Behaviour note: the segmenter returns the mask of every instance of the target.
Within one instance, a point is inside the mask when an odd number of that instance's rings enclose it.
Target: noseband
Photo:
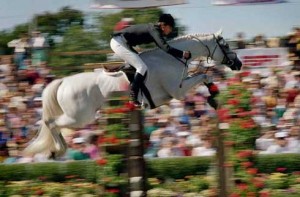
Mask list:
[[[221,42],[224,38],[221,37],[217,38],[216,38],[214,34],[214,37],[218,46],[219,46],[224,56],[222,62],[220,63],[225,64],[231,66],[233,66],[235,61],[237,58],[237,57],[236,53],[232,52],[226,53],[226,52],[223,47],[225,46],[221,44],[220,45],[220,40]],[[228,54],[234,54],[235,57],[232,61],[228,56]]]

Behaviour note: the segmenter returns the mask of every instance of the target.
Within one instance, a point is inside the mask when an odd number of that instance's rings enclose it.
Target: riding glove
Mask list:
[[[183,58],[187,60],[189,60],[191,57],[191,52],[189,51],[183,51]]]

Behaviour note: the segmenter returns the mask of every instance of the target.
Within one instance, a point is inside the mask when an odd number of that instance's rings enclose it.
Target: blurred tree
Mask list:
[[[50,35],[62,35],[73,25],[77,25],[82,26],[84,22],[84,15],[81,11],[73,9],[69,7],[63,7],[56,13],[50,13],[48,12],[38,15],[35,16],[32,22],[33,22],[37,29],[44,33],[48,33]]]
[[[71,26],[65,33],[63,41],[60,43],[56,44],[52,51],[53,53],[68,52],[77,52],[90,50],[93,51],[101,49],[99,42],[98,42],[96,33],[84,31],[84,29],[80,26]],[[97,62],[106,60],[106,55],[96,54],[98,55],[51,55],[49,61],[49,65],[53,67],[58,67],[54,73],[61,76],[64,75],[68,75],[74,72],[79,72],[84,71],[78,68],[84,64],[87,63]]]
[[[100,38],[108,45],[109,42],[115,25],[118,22],[123,18],[133,18],[134,20],[133,24],[150,23],[155,23],[157,22],[159,17],[163,12],[163,10],[158,8],[152,8],[150,9],[127,9],[117,13],[105,15],[100,15],[99,18],[99,22]],[[171,36],[172,38],[176,37],[180,33],[184,32],[185,28],[181,26],[179,29],[178,24],[177,23],[177,28],[174,29],[174,31]],[[173,17],[176,19],[176,16]]]
[[[56,13],[51,13],[47,12],[37,15],[28,23],[22,24],[17,26],[11,31],[0,31],[0,54],[12,54],[14,49],[6,47],[8,42],[14,39],[18,39],[20,36],[33,30],[38,30],[48,35],[47,39],[50,43],[50,46],[54,46],[53,39],[52,41],[53,36],[63,36],[66,31],[73,25],[83,26],[84,20],[84,15],[81,11],[73,9],[69,7],[63,7]]]

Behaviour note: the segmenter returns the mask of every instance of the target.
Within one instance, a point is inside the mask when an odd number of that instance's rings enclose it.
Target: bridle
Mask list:
[[[201,40],[195,36],[190,36],[194,39],[198,40],[207,50],[208,51],[207,60],[206,60],[208,64],[213,60],[213,57],[218,46],[221,50],[223,54],[223,59],[221,62],[221,64],[223,64],[227,65],[231,67],[233,66],[235,61],[237,58],[237,57],[236,53],[232,52],[226,52],[223,47],[228,47],[228,45],[225,41],[226,44],[222,44],[219,42],[224,41],[224,38],[220,36],[220,37],[217,38],[213,33],[213,36],[216,42],[216,44],[214,48],[211,53],[211,51],[210,48]],[[187,61],[188,60],[184,61],[178,58],[176,58],[176,59],[184,64],[184,69],[182,73],[181,82],[179,86],[181,89],[183,81],[185,72],[186,72],[188,66],[187,65]],[[231,53],[235,55],[235,56],[234,60],[231,60],[228,55]],[[209,69],[208,67],[205,72],[206,73]],[[200,65],[200,60],[199,63],[198,65]]]
[[[224,41],[224,38],[222,37],[216,38],[215,35],[213,35],[215,39],[217,44],[220,48],[224,56],[223,55],[223,59],[221,63],[224,64],[231,66],[233,66],[235,62],[235,61],[237,58],[237,54],[234,52],[230,52],[226,53],[226,50],[225,52],[224,47],[228,47],[228,46],[227,42],[226,44],[221,44],[220,41]],[[228,54],[232,54],[236,57],[233,60],[228,57]]]
[[[213,61],[213,57],[217,48],[218,45],[223,54],[223,60],[220,62],[223,64],[230,65],[228,66],[233,66],[235,61],[237,58],[237,57],[236,53],[232,52],[226,52],[224,49],[225,46],[226,48],[227,42],[226,44],[222,44],[219,42],[224,41],[224,38],[222,37],[217,38],[213,33],[213,36],[216,42],[216,44],[211,53],[211,51],[207,45],[205,43],[195,36],[192,36],[192,37],[200,42],[206,48],[208,52],[207,59],[207,63],[209,63],[212,59]],[[232,60],[231,60],[228,55],[230,54],[234,54],[235,56],[236,57]]]

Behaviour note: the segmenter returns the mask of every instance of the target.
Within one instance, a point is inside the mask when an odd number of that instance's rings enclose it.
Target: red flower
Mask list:
[[[119,139],[115,137],[113,137],[110,139],[110,143],[114,144],[118,144],[119,143]]]
[[[238,157],[241,158],[248,158],[252,156],[253,156],[253,151],[251,150],[241,150],[243,151],[239,151],[237,154]]]
[[[242,108],[237,108],[236,110],[236,114],[237,113],[245,112],[246,111]]]
[[[235,95],[240,94],[240,91],[236,90],[231,90],[230,93],[231,95]]]
[[[241,123],[241,127],[244,129],[251,129],[255,127],[256,126],[254,122],[250,120],[246,120],[248,121],[244,121]]]
[[[47,177],[45,176],[41,176],[37,178],[41,181],[43,181],[47,180]]]
[[[245,77],[249,76],[251,73],[250,71],[245,71],[241,73],[240,72],[240,76]]]
[[[98,165],[106,165],[107,164],[107,160],[105,159],[99,159],[96,161]]]
[[[230,105],[234,105],[234,106],[239,104],[241,102],[237,99],[230,99],[226,102]]]
[[[233,165],[233,163],[231,162],[226,162],[225,164],[224,162],[224,167],[232,167]]]
[[[232,193],[232,195],[231,193],[229,197],[240,197],[240,194],[234,193]]]
[[[234,145],[236,143],[233,141],[224,141],[225,146],[230,147]]]
[[[242,162],[241,164],[243,167],[248,168],[254,165],[253,164],[253,163],[248,161],[246,162]]]
[[[257,174],[258,170],[259,169],[253,168],[249,168],[248,170],[247,168],[247,173],[251,175],[253,175]]]
[[[262,191],[258,193],[260,194],[259,197],[270,197],[270,193],[267,191]]]
[[[246,197],[256,197],[256,193],[254,192],[247,192]]]
[[[240,183],[242,184],[238,184],[237,187],[238,189],[243,191],[248,189],[248,185],[244,183]]]
[[[36,195],[41,196],[45,193],[44,192],[42,189],[38,189],[35,193]]]
[[[254,185],[255,187],[260,189],[264,187],[264,183],[261,181],[258,181],[254,182]]]
[[[73,179],[77,177],[77,175],[68,175],[64,177],[67,179]]]
[[[300,175],[300,171],[295,171],[291,174],[296,175]]]
[[[119,189],[113,188],[111,189],[106,189],[106,192],[111,193],[119,193],[121,191]]]
[[[229,111],[228,109],[225,108],[217,110],[217,114],[221,122],[228,120],[230,118]]]
[[[287,170],[287,168],[281,167],[280,167],[275,170],[278,172],[283,172]]]

